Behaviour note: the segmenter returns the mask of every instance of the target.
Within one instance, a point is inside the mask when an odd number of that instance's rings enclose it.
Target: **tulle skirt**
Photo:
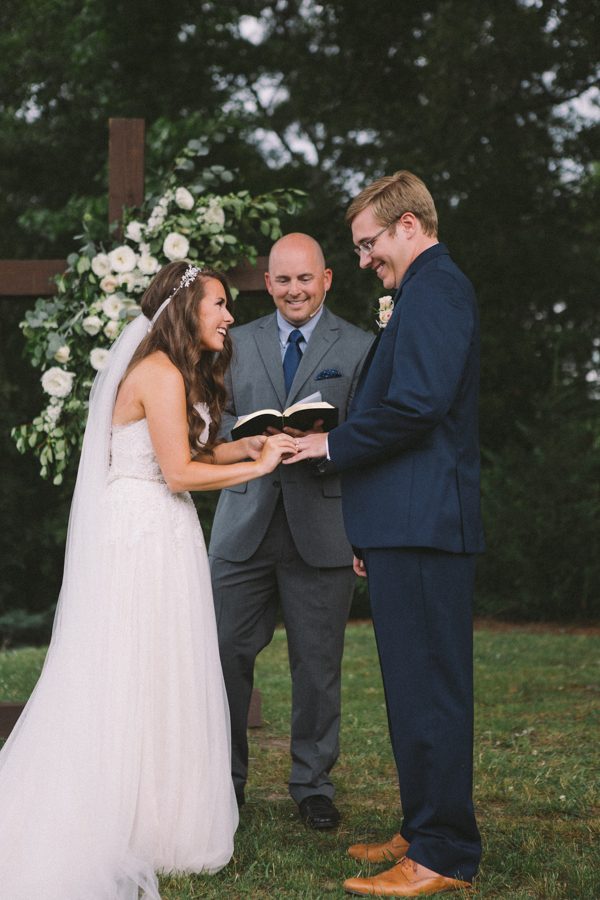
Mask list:
[[[71,574],[63,587],[52,640],[40,680],[11,737],[0,754],[0,900],[138,900],[138,896],[159,900],[156,872],[215,872],[230,860],[238,814],[230,773],[229,715],[219,659],[207,554],[193,504],[188,494],[172,495],[163,483],[127,478],[114,481],[107,489],[99,514],[97,557],[86,572]]]

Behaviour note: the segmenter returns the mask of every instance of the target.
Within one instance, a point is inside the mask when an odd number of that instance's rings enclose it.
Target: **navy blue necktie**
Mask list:
[[[302,351],[298,343],[304,339],[302,333],[299,329],[295,329],[289,334],[287,347],[283,359],[283,366],[286,394],[287,395],[290,389],[296,372],[302,357]]]

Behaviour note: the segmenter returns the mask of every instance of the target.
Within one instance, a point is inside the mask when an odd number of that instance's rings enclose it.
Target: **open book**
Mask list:
[[[329,403],[321,400],[321,393],[317,392],[290,406],[282,412],[274,409],[262,409],[238,418],[230,434],[233,440],[261,434],[270,426],[281,430],[285,427],[289,427],[304,431],[311,429],[317,419],[323,420],[322,430],[328,431],[338,424],[338,409]]]

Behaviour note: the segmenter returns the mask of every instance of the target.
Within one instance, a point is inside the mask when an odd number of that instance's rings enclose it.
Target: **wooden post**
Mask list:
[[[109,226],[114,223],[121,223],[124,207],[141,207],[144,199],[144,162],[145,140],[145,119],[110,118],[109,126]],[[122,236],[122,228],[119,224],[117,235]]]
[[[66,260],[0,260],[0,297],[10,297],[27,296],[36,297],[52,295],[57,291],[53,278],[65,271],[67,265]]]
[[[19,717],[24,707],[23,704],[0,702],[0,739],[4,739],[8,737]]]

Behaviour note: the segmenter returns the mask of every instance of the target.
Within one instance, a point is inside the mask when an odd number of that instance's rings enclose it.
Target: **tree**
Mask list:
[[[358,272],[342,215],[350,195],[367,181],[400,168],[411,168],[429,184],[440,212],[440,235],[475,284],[483,317],[482,434],[488,468],[499,466],[497,454],[513,455],[516,444],[531,461],[536,440],[547,446],[558,421],[576,407],[578,423],[598,415],[589,377],[598,366],[600,237],[597,213],[600,140],[597,85],[600,66],[600,0],[421,0],[373,0],[367,7],[358,0],[288,0],[229,2],[175,0],[166,7],[155,0],[37,0],[6,0],[0,10],[0,249],[3,255],[66,255],[83,213],[91,230],[104,221],[106,120],[109,115],[141,115],[149,122],[149,183],[187,139],[206,133],[212,148],[206,161],[241,170],[252,191],[295,186],[309,192],[307,209],[289,226],[310,231],[322,240],[335,273],[330,301],[338,312],[371,329],[381,288],[378,282]],[[553,406],[557,413],[540,422],[539,411]],[[241,305],[240,319],[255,314]]]

